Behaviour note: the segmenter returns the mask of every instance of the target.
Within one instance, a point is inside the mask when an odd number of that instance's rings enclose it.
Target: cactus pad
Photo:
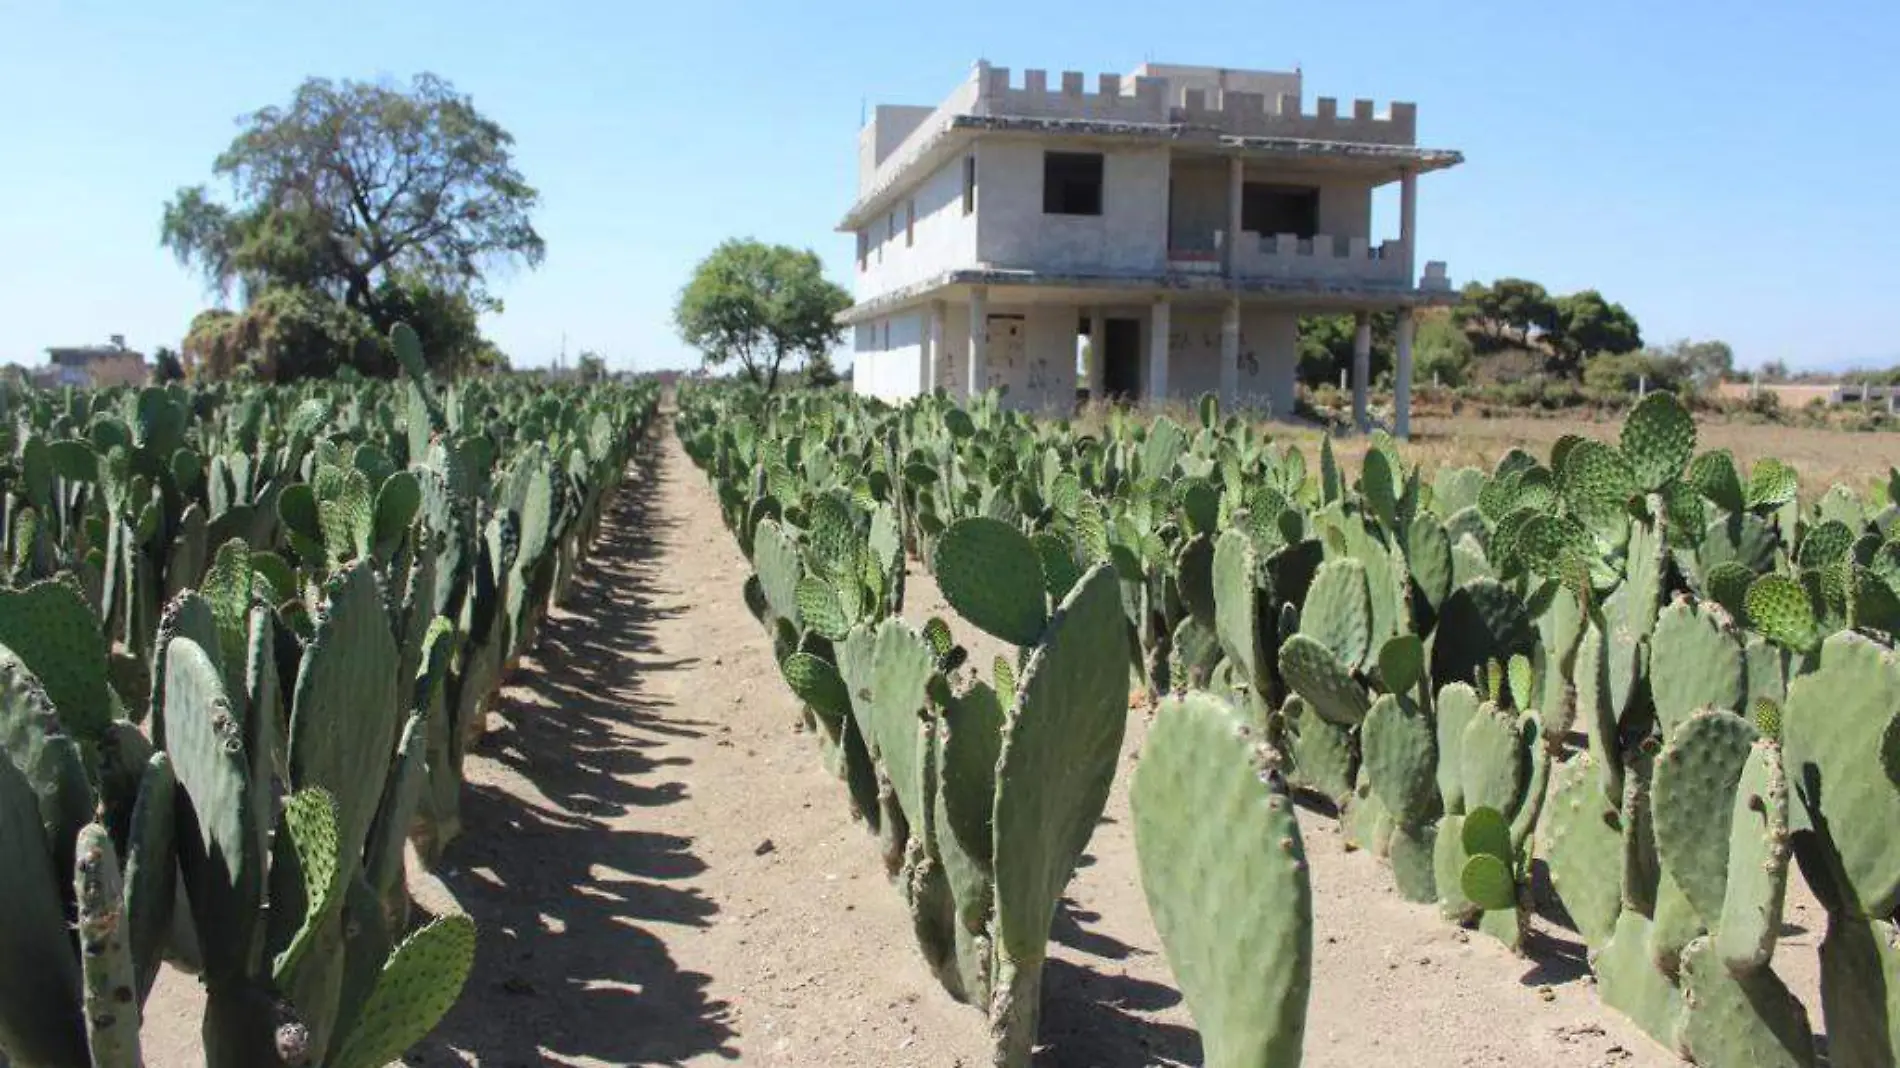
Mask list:
[[[1624,858],[1617,809],[1605,798],[1592,757],[1586,752],[1558,766],[1552,775],[1541,838],[1553,885],[1586,944],[1593,949],[1601,949],[1613,935],[1621,905],[1621,866]]]
[[[1536,631],[1520,597],[1492,579],[1475,579],[1455,589],[1443,604],[1435,634],[1431,675],[1439,683],[1473,681],[1487,662],[1507,660],[1511,654],[1526,651],[1536,640]]]
[[[786,658],[780,667],[789,687],[796,695],[835,731],[851,711],[849,691],[835,666],[812,653],[798,652]]]
[[[7,902],[6,923],[0,923],[0,1049],[28,1064],[62,1065],[87,1063],[85,1037],[81,1021],[81,972],[68,936],[66,919],[36,800],[23,775],[11,762],[0,758],[0,898]]]
[[[1827,934],[1820,946],[1821,996],[1825,1020],[1830,1064],[1844,1066],[1890,1066],[1896,1063],[1896,1050],[1900,1050],[1900,932],[1889,922],[1835,913],[1829,915]]]
[[[1751,624],[1770,639],[1791,650],[1804,653],[1810,651],[1822,636],[1809,595],[1796,580],[1779,574],[1761,576],[1749,587],[1745,600],[1748,618]]]
[[[1652,818],[1658,852],[1665,867],[1704,922],[1713,925],[1722,913],[1729,862],[1730,827],[1738,782],[1759,734],[1744,718],[1724,711],[1703,711],[1684,720],[1664,746],[1656,762],[1652,786]]]
[[[136,1006],[137,991],[124,906],[124,890],[117,856],[105,827],[97,822],[85,825],[77,839],[75,877],[77,924],[84,989],[84,1015],[92,1068],[138,1068],[142,1063],[139,1038],[140,1016]]]
[[[1728,969],[1738,975],[1765,967],[1771,958],[1781,926],[1789,860],[1788,791],[1782,770],[1780,747],[1766,740],[1754,743],[1737,784],[1730,830],[1727,882],[1719,921],[1715,924],[1715,950]]]
[[[0,591],[0,644],[17,654],[43,686],[67,732],[82,739],[98,738],[112,718],[113,705],[107,678],[108,646],[97,619],[76,583],[54,578],[21,589]]]
[[[839,670],[851,695],[854,717],[872,754],[892,786],[905,818],[921,831],[924,823],[926,794],[920,741],[923,737],[926,687],[934,661],[922,638],[902,620],[888,619],[876,628],[856,627],[838,648]]]
[[[1635,909],[1625,909],[1617,919],[1615,935],[1592,959],[1600,995],[1605,1003],[1626,1015],[1658,1043],[1674,1049],[1684,1006],[1682,993],[1669,976],[1655,965],[1648,948],[1652,922]]]
[[[414,932],[397,947],[382,968],[354,1026],[331,1062],[334,1068],[378,1068],[399,1057],[437,1025],[458,997],[474,962],[476,935],[474,923],[466,916],[449,914]]]
[[[1329,560],[1319,567],[1301,605],[1300,633],[1318,642],[1332,652],[1337,661],[1349,670],[1355,669],[1365,660],[1372,634],[1371,609],[1366,567],[1359,560],[1347,557]]]
[[[1357,766],[1352,734],[1349,728],[1336,725],[1312,712],[1303,699],[1295,695],[1289,697],[1281,713],[1286,725],[1290,763],[1287,773],[1291,784],[1319,793],[1341,806],[1352,793]]]
[[[1260,775],[1255,741],[1229,707],[1211,696],[1195,694],[1161,704],[1130,791],[1143,885],[1169,960],[1203,1038],[1208,1066],[1295,1064],[1300,1057],[1312,969],[1312,907],[1310,882],[1294,807],[1277,781]],[[1226,904],[1243,899],[1249,906],[1235,913]]]
[[[1361,728],[1365,772],[1375,793],[1400,826],[1416,827],[1430,822],[1441,809],[1435,784],[1436,760],[1433,724],[1412,702],[1389,693],[1376,700],[1367,714]]]
[[[965,853],[987,872],[991,863],[996,771],[1006,714],[993,688],[979,681],[943,706],[939,797],[945,811],[947,827],[938,829],[954,835]]]
[[[1288,686],[1301,697],[1321,716],[1331,722],[1344,727],[1356,726],[1364,717],[1369,706],[1365,690],[1352,677],[1348,670],[1324,644],[1304,634],[1294,634],[1284,642],[1279,651],[1280,671]]]
[[[1710,938],[1694,940],[1682,954],[1682,982],[1686,996],[1679,1037],[1680,1051],[1699,1065],[1747,1065],[1754,1068],[1813,1068],[1815,1052],[1806,1010],[1773,972],[1763,969],[1737,978],[1724,967]],[[1842,1065],[1857,1063],[1840,1059],[1837,1051],[1834,1062]]]
[[[1264,680],[1261,675],[1255,552],[1252,540],[1243,532],[1231,529],[1222,533],[1215,546],[1211,570],[1216,632],[1225,655],[1249,685],[1259,686]]]
[[[1632,408],[1623,425],[1620,442],[1622,453],[1640,489],[1653,492],[1680,476],[1695,450],[1696,430],[1693,418],[1669,392],[1658,391],[1648,394]]]
[[[1884,771],[1881,755],[1885,733],[1900,704],[1900,670],[1893,655],[1853,632],[1834,635],[1821,646],[1819,670],[1793,680],[1783,712],[1783,740],[1787,777],[1809,822],[1831,841],[1848,885],[1844,890],[1865,915],[1886,916],[1900,904],[1900,855],[1891,830],[1900,824],[1900,795]]]
[[[1459,746],[1459,762],[1462,768],[1461,788],[1466,814],[1475,814],[1478,809],[1487,808],[1502,814],[1516,813],[1524,788],[1523,740],[1517,715],[1486,702],[1467,721]]]
[[[937,541],[933,568],[945,598],[954,609],[980,629],[1004,641],[1021,647],[1035,644],[1048,620],[1040,556],[1029,538],[1014,527],[997,519],[974,517],[955,521]]]
[[[1708,605],[1693,607],[1681,600],[1662,610],[1651,638],[1651,692],[1660,724],[1666,735],[1691,715],[1701,709],[1737,711],[1745,705],[1746,671],[1743,647],[1720,610]]]

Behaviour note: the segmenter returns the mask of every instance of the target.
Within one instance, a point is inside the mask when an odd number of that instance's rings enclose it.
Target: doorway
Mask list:
[[[1107,318],[1104,323],[1103,379],[1105,399],[1115,402],[1129,402],[1137,399],[1140,393],[1141,320],[1129,318]]]

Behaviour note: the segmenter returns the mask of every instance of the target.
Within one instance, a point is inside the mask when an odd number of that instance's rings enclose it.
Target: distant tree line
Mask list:
[[[1645,346],[1639,323],[1629,310],[1593,289],[1553,296],[1539,282],[1505,277],[1489,284],[1473,282],[1464,288],[1454,306],[1420,311],[1414,336],[1414,384],[1453,386],[1510,384],[1530,381],[1566,384],[1601,393],[1633,392],[1641,386],[1668,390],[1708,389],[1733,373],[1733,351],[1722,340],[1679,341],[1663,346]],[[1300,328],[1299,375],[1308,386],[1337,385],[1351,367],[1355,320],[1350,314],[1304,317]],[[1372,315],[1371,373],[1376,381],[1391,374],[1396,347],[1396,313],[1386,312]]]
[[[507,358],[479,332],[479,316],[501,306],[486,290],[487,272],[506,265],[538,266],[546,247],[528,218],[539,197],[514,166],[511,134],[476,111],[470,99],[436,76],[422,73],[406,87],[309,78],[296,91],[288,107],[267,107],[242,119],[243,129],[213,164],[214,174],[229,183],[231,197],[219,200],[203,185],[181,189],[162,211],[161,244],[198,271],[221,300],[235,296],[238,306],[209,308],[194,318],[182,345],[181,364],[188,374],[214,378],[246,374],[278,382],[334,374],[346,366],[366,375],[392,376],[398,369],[387,340],[392,324],[406,321],[418,331],[427,360],[448,374],[507,366]]]

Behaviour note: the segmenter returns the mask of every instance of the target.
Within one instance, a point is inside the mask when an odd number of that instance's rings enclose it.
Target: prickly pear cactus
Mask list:
[[[121,872],[111,839],[103,825],[95,822],[82,829],[78,838],[75,880],[78,937],[84,984],[84,1013],[91,1068],[137,1068],[142,1065],[135,975],[128,937]]]
[[[334,1068],[378,1068],[397,1058],[434,1028],[457,999],[473,963],[476,943],[475,924],[466,916],[449,914],[412,933],[393,952],[378,974],[371,992],[339,1052],[328,1062]]]
[[[1825,868],[1822,883],[1834,884],[1844,906],[1867,916],[1888,916],[1900,903],[1900,858],[1891,829],[1900,825],[1900,793],[1886,774],[1881,755],[1888,724],[1900,710],[1900,666],[1894,655],[1855,633],[1841,633],[1828,638],[1821,647],[1819,669],[1793,681],[1781,723],[1787,776],[1804,815],[1795,822],[1816,828],[1826,848],[1820,852]]]
[[[9,903],[5,923],[0,923],[0,1048],[26,1064],[77,1065],[86,1064],[86,1035],[81,1016],[81,972],[66,931],[59,879],[52,867],[35,797],[24,776],[7,760],[0,757],[0,897]]]
[[[1738,785],[1758,737],[1754,728],[1739,716],[1723,711],[1705,711],[1686,718],[1666,743],[1656,763],[1652,787],[1652,811],[1656,845],[1665,869],[1704,923],[1712,926],[1720,918],[1726,893],[1731,826]]]
[[[1298,1064],[1301,1055],[1313,955],[1311,886],[1294,807],[1277,777],[1261,774],[1257,740],[1228,705],[1209,695],[1195,694],[1161,704],[1130,791],[1144,889],[1173,970],[1196,1021],[1210,1068]],[[1236,913],[1226,905],[1244,899],[1249,906]]]
[[[1810,1068],[1815,1062],[1815,1051],[1806,1010],[1773,972],[1764,968],[1741,976],[1733,975],[1723,964],[1712,940],[1704,938],[1692,942],[1682,955],[1682,983],[1685,994],[1678,1041],[1680,1051],[1697,1064],[1716,1066],[1761,1066],[1765,1068]]]
[[[1006,642],[1021,646],[1034,645],[1048,620],[1041,561],[1033,543],[1015,527],[995,519],[972,517],[952,523],[937,541],[933,566],[946,601],[961,615],[982,630]]]
[[[1754,742],[1737,783],[1729,833],[1727,882],[1721,913],[1714,925],[1716,953],[1730,972],[1740,975],[1768,966],[1781,929],[1790,854],[1789,795],[1781,763],[1781,748],[1768,739]]]
[[[1059,608],[1044,637],[1029,656],[1014,714],[1007,726],[998,765],[993,846],[996,910],[994,925],[996,962],[991,1018],[999,1065],[1026,1066],[1033,1046],[1048,933],[1059,897],[1105,806],[1116,768],[1127,715],[1126,676],[1101,667],[1118,662],[1127,639],[1117,580],[1109,564],[1092,568]]]
[[[1623,848],[1616,806],[1604,796],[1591,754],[1583,753],[1560,765],[1552,776],[1543,829],[1543,846],[1553,885],[1587,945],[1593,950],[1601,950],[1613,936],[1621,908]]]
[[[1736,712],[1744,708],[1747,681],[1743,647],[1721,608],[1706,604],[1693,607],[1680,600],[1661,611],[1651,638],[1651,690],[1657,717],[1666,736],[1698,710],[1713,709]]]

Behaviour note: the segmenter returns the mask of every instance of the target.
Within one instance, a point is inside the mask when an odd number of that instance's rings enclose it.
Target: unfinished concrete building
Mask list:
[[[1226,403],[1286,414],[1294,403],[1298,320],[1306,314],[1356,313],[1354,413],[1365,424],[1372,312],[1398,311],[1394,431],[1408,431],[1413,309],[1456,299],[1442,262],[1418,263],[1415,244],[1418,176],[1463,162],[1459,152],[1417,147],[1415,105],[1319,99],[1306,108],[1300,73],[1146,64],[1128,77],[1102,74],[1091,88],[1080,73],[1021,75],[982,62],[936,107],[878,106],[860,134],[858,198],[838,227],[857,236],[856,303],[843,317],[852,328],[856,391],[898,401],[937,388],[959,397],[1002,386],[1011,407],[1063,411],[1082,396],[1147,402],[1217,393]],[[1376,238],[1371,215],[1375,188],[1399,184],[1398,233]]]

